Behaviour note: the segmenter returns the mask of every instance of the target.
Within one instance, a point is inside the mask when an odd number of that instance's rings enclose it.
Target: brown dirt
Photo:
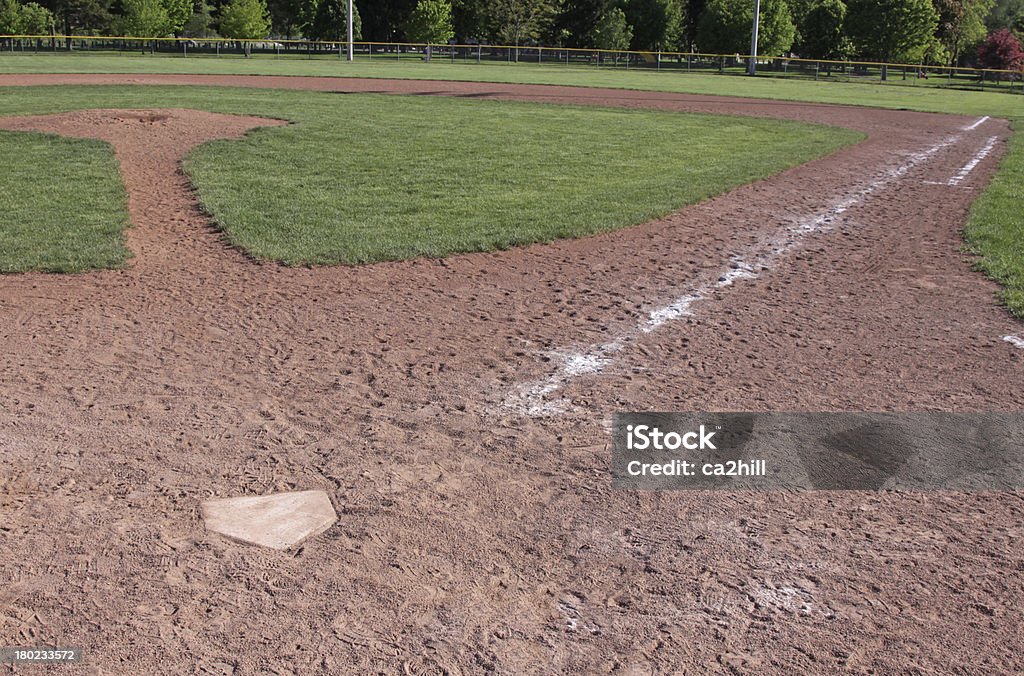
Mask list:
[[[0,644],[82,645],[94,673],[215,672],[566,672],[711,670],[757,672],[1020,670],[1024,616],[1024,504],[1019,493],[636,494],[611,490],[605,418],[622,410],[1020,410],[1024,352],[1000,340],[1020,328],[994,301],[995,286],[971,271],[958,234],[970,202],[990,177],[1009,131],[1001,120],[960,132],[971,120],[950,116],[668,94],[489,84],[254,77],[0,76],[0,84],[189,83],[492,97],[765,115],[840,124],[869,132],[867,142],[650,223],[616,233],[505,252],[349,268],[293,269],[254,263],[220,243],[194,205],[177,166],[190,146],[269,122],[186,111],[86,112],[0,122],[0,126],[105,138],[115,144],[132,200],[134,264],[127,270],[64,276],[25,274],[0,279],[0,446],[4,455],[0,491]],[[698,315],[638,337],[602,373],[566,380],[559,393],[573,406],[566,415],[532,418],[505,406],[510,392],[556,371],[559,353],[609,341],[782,227],[806,220],[952,133],[957,141],[849,208],[834,231],[816,234],[756,280],[741,281],[702,302]],[[291,554],[249,548],[205,533],[197,509],[204,498],[312,488],[328,490],[341,516],[338,525]],[[1001,144],[958,188],[944,185],[993,134]]]

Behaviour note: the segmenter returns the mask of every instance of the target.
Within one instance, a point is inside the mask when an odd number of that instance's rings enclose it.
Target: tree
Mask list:
[[[989,13],[984,20],[988,33],[994,32],[1002,28],[1014,29],[1014,25],[1024,21],[1024,0],[995,0],[993,8]]]
[[[930,0],[849,0],[845,24],[847,33],[859,54],[863,57],[885,62],[909,62],[921,60],[931,44],[938,25],[938,17]],[[882,66],[882,80],[887,78],[887,67]]]
[[[122,0],[122,15],[117,23],[120,32],[124,35],[140,37],[161,37],[170,32],[170,20],[166,9],[161,0]]]
[[[402,36],[402,26],[415,7],[417,0],[389,0],[385,2],[375,1],[366,2],[360,10],[362,21],[362,32],[366,39],[372,41],[398,41]]]
[[[21,11],[21,29],[25,34],[32,35],[43,35],[52,34],[54,30],[55,19],[52,13],[46,8],[35,2],[29,2],[22,6]]]
[[[180,31],[182,36],[196,38],[205,38],[214,37],[217,33],[213,30],[214,20],[212,16],[213,8],[203,0],[200,0],[195,6],[192,14]]]
[[[456,39],[463,43],[478,42],[484,38],[486,34],[485,0],[452,0],[452,23]]]
[[[16,35],[22,33],[22,10],[21,6],[17,0],[0,0],[0,34]]]
[[[633,34],[632,27],[628,24],[624,11],[619,8],[611,8],[598,22],[591,33],[591,42],[593,46],[599,49],[620,51],[629,49]]]
[[[851,47],[842,30],[847,11],[846,5],[840,0],[823,0],[805,14],[799,32],[802,37],[801,55],[810,58],[836,60],[846,58],[849,54]]]
[[[518,47],[522,43],[537,40],[543,32],[551,26],[559,8],[558,0],[493,0],[487,3],[486,14],[492,33],[501,43]]]
[[[1001,70],[1021,70],[1024,66],[1024,51],[1019,40],[1015,37],[1009,29],[1001,29],[990,34],[978,49],[977,56],[978,66],[982,68]]]
[[[677,48],[682,38],[683,26],[683,11],[682,4],[676,0],[627,0],[625,7],[625,19],[633,29],[632,47],[637,50],[655,51],[660,50],[673,50]]]
[[[61,31],[67,35],[83,32],[107,33],[112,29],[116,17],[111,10],[112,0],[41,0],[40,4],[52,12]]]
[[[342,41],[347,40],[348,0],[311,0],[304,12],[303,16],[308,18],[303,22],[305,35],[312,40],[331,41]],[[361,19],[358,8],[353,3],[353,31],[354,39],[361,39],[362,33]]]
[[[452,6],[450,0],[420,0],[404,26],[406,38],[410,42],[434,44],[446,44],[455,36],[452,21]]]
[[[702,52],[749,54],[754,5],[747,0],[709,0],[697,27],[697,45]],[[770,56],[782,55],[792,47],[795,36],[795,29],[787,4],[782,0],[762,0],[759,24],[759,54]]]
[[[168,17],[168,32],[178,34],[191,17],[194,11],[193,0],[161,0]]]
[[[968,49],[984,40],[987,33],[984,20],[994,6],[994,0],[933,0],[939,19],[936,37],[950,55],[951,61],[955,64],[959,61],[959,57]]]
[[[265,38],[268,34],[271,24],[268,10],[264,0],[232,0],[220,10],[219,32],[225,37],[241,41],[253,40]]]

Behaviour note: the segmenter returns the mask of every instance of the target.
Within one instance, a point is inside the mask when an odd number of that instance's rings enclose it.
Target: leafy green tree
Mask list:
[[[835,60],[844,59],[850,55],[851,46],[843,31],[843,26],[847,11],[846,5],[840,0],[822,0],[818,4],[808,11],[799,30],[802,37],[801,55],[809,58]]]
[[[994,0],[934,0],[934,5],[938,15],[938,29],[935,36],[945,49],[953,63],[958,62],[961,55],[985,39],[987,32],[984,18],[989,15],[995,4]]]
[[[304,7],[304,0],[267,0],[268,9],[271,17],[272,33],[290,39],[301,33],[302,25],[302,18]],[[197,13],[200,8],[196,7]]]
[[[486,21],[486,0],[452,0],[452,21],[455,37],[461,42],[467,43],[481,41],[487,34]]]
[[[493,0],[487,3],[486,15],[493,35],[500,43],[517,46],[538,39],[540,35],[551,27],[560,7],[558,0]]]
[[[51,11],[55,16],[59,32],[69,35],[77,33],[108,33],[113,29],[116,17],[112,10],[112,0],[41,0],[40,4]]]
[[[267,37],[271,24],[268,10],[264,0],[232,0],[221,9],[219,21],[219,33],[225,37],[238,41],[257,40]]]
[[[194,38],[201,38],[216,37],[216,31],[214,30],[213,7],[203,0],[199,0],[194,6],[193,12],[181,30],[181,35]]]
[[[305,36],[313,40],[330,41],[340,41],[347,40],[347,22],[348,0],[311,0],[307,7],[305,16],[310,17],[305,23]],[[357,6],[353,3],[353,31],[354,39],[359,40],[362,35],[362,27],[360,14]]]
[[[682,48],[693,51],[696,48],[697,36],[700,20],[704,13],[706,6],[706,0],[684,0],[685,4],[685,10],[683,13]]]
[[[168,32],[178,34],[183,28],[194,12],[193,0],[161,0],[168,17],[168,24],[169,28]]]
[[[35,2],[29,2],[22,6],[21,13],[21,29],[25,34],[34,35],[41,35],[52,34],[54,29],[55,19],[52,13],[46,8]]]
[[[855,48],[862,57],[883,62],[915,62],[924,58],[926,52],[933,44],[938,22],[938,16],[930,0],[849,0],[845,24],[847,34],[853,42]],[[887,67],[882,67],[882,79],[887,79]]]
[[[565,46],[583,48],[594,46],[590,42],[594,29],[598,22],[612,7],[617,6],[618,0],[563,0],[554,23],[554,34],[560,38],[560,42]]]
[[[452,6],[450,0],[420,0],[405,25],[405,35],[407,40],[411,42],[434,44],[447,44],[454,36],[454,32],[452,20]]]
[[[1014,30],[1015,24],[1019,24],[1024,28],[1024,0],[995,0],[994,6],[984,20],[988,32],[990,33],[1003,28]]]
[[[22,33],[22,10],[21,6],[17,0],[0,0],[0,34],[16,35]]]
[[[402,37],[402,26],[415,7],[417,0],[389,0],[385,2],[375,0],[365,3],[360,9],[362,20],[362,33],[365,39],[372,41],[399,41]],[[473,0],[473,2],[482,2],[485,0]]]
[[[122,0],[122,15],[117,22],[119,31],[123,35],[142,37],[162,37],[170,33],[170,20],[166,9],[161,0]]]
[[[681,40],[683,28],[683,8],[681,3],[676,0],[627,0],[625,7],[625,19],[633,27],[632,47],[637,50],[672,50],[677,48]]]
[[[599,49],[622,51],[629,49],[633,34],[632,28],[627,22],[626,16],[622,9],[616,7],[609,10],[598,22],[592,31],[591,40],[592,45]]]
[[[754,4],[746,0],[709,0],[698,25],[697,43],[701,52],[749,54]],[[795,37],[795,28],[787,5],[784,0],[762,0],[759,24],[759,38],[758,53],[767,56],[781,55],[792,47]]]

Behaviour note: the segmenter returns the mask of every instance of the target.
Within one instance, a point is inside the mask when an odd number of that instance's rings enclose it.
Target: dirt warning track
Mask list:
[[[100,137],[114,143],[131,196],[133,265],[127,270],[68,276],[31,274],[0,277],[0,645],[80,645],[96,671],[311,671],[590,672],[632,668],[668,671],[712,665],[737,671],[950,670],[968,662],[996,672],[1017,670],[1024,622],[1024,501],[1019,494],[634,494],[611,490],[604,421],[612,412],[632,410],[1020,410],[1024,352],[1002,337],[1022,330],[994,301],[995,287],[971,270],[958,235],[971,201],[990,178],[1009,132],[1004,121],[819,105],[626,91],[490,84],[279,77],[0,75],[0,84],[195,84],[483,97],[772,116],[842,125],[869,133],[866,142],[655,221],[620,232],[506,252],[350,268],[291,269],[253,262],[222,244],[195,205],[178,165],[190,146],[273,121],[185,111],[93,111],[0,120],[0,127]],[[240,546],[204,532],[197,506],[205,498],[315,488],[330,493],[341,521],[297,552],[280,553]]]

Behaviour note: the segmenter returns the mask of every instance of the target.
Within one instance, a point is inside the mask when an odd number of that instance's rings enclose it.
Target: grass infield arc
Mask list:
[[[3,89],[0,114],[40,114],[86,108],[175,107],[282,118],[294,123],[286,127],[256,130],[243,140],[215,141],[199,147],[185,163],[204,207],[233,244],[256,257],[291,264],[352,264],[499,249],[568,237],[579,237],[640,223],[834,151],[863,137],[844,129],[786,121],[620,109],[426,97],[190,87],[68,86]],[[56,223],[62,204],[77,203],[83,192],[93,192],[86,182],[63,182],[54,186],[56,199],[39,201],[36,219]],[[98,258],[73,264],[3,259],[3,270],[108,267],[111,263]],[[39,165],[6,148],[3,155],[15,158],[12,174],[24,177]],[[123,195],[108,198],[102,209],[123,208]],[[10,133],[0,143],[16,143]],[[123,223],[120,212],[111,222]]]

